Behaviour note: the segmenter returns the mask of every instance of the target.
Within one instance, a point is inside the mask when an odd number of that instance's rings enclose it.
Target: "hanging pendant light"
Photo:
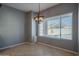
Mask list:
[[[44,18],[44,16],[40,15],[40,2],[39,5],[39,11],[37,15],[37,16],[34,17],[34,19],[38,24],[42,22],[43,22]]]

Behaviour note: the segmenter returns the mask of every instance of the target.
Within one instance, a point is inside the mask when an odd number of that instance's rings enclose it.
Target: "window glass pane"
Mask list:
[[[61,18],[61,38],[66,39],[67,39],[71,40],[72,38],[72,16],[65,16]]]
[[[56,18],[51,19],[53,18],[49,19],[48,18],[47,25],[47,35],[51,37],[60,38],[60,18],[58,17]]]

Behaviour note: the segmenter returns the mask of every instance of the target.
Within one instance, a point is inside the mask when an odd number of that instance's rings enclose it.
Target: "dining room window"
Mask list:
[[[39,36],[44,36],[54,38],[65,39],[72,40],[72,13],[68,13],[68,14],[61,15],[53,17],[46,18],[45,21],[39,24]]]

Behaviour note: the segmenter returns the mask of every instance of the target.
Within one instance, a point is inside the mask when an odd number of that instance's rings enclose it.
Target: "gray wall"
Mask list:
[[[15,44],[26,41],[24,38],[24,33],[25,35],[24,30],[24,25],[25,17],[25,13],[16,9],[6,6],[3,5],[0,9],[0,48],[7,47],[7,46]]]
[[[27,31],[28,37],[27,38],[29,42],[31,41],[32,37],[32,25],[31,27],[32,23],[32,13],[30,12],[25,13],[27,14]]]
[[[30,11],[26,13],[27,15],[27,26],[28,38],[27,38],[29,42],[33,42],[34,40],[35,35],[36,37],[36,24],[34,20],[34,17],[36,13],[35,13],[31,11]]]
[[[48,9],[41,12],[41,14],[45,16],[46,17],[50,17],[60,15],[67,13],[71,13],[72,11],[73,15],[73,22],[72,20],[73,24],[73,27],[72,25],[73,30],[71,31],[73,31],[72,38],[74,39],[70,40],[63,40],[65,39],[60,40],[52,38],[44,37],[42,37],[38,36],[38,41],[41,42],[53,45],[54,46],[55,46],[67,49],[75,51],[77,51],[78,43],[77,45],[78,37],[78,18],[77,20],[78,16],[77,18],[78,14],[78,11],[77,6],[79,5],[75,4],[69,3],[71,4],[64,3],[66,4],[61,4],[54,7],[52,7]]]

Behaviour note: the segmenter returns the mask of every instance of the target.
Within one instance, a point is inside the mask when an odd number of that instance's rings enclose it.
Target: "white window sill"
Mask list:
[[[71,40],[73,39],[68,39],[60,38],[56,38],[48,36],[37,36],[40,37],[51,39],[63,40]]]

